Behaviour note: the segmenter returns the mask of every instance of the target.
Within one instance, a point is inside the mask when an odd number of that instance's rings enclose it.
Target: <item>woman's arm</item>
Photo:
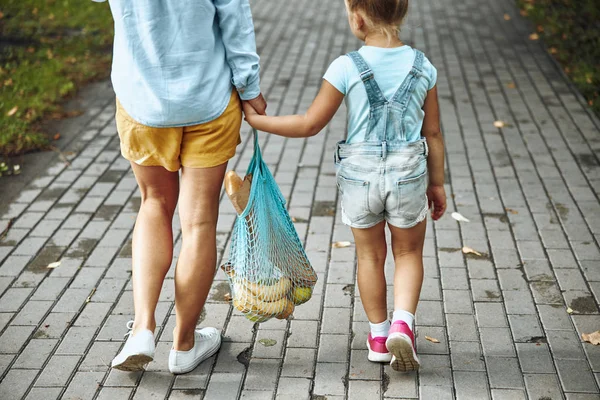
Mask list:
[[[429,181],[428,196],[429,200],[433,205],[432,217],[435,221],[442,216],[446,208],[446,196],[444,186],[444,146],[442,134],[440,129],[438,97],[437,94],[437,86],[434,86],[428,93],[424,103],[423,109],[425,113],[422,129],[422,134],[426,139],[429,149],[428,162]]]
[[[251,126],[258,130],[275,134],[287,137],[305,137],[314,136],[322,130],[333,117],[344,99],[344,95],[326,80],[323,80],[322,86],[317,96],[305,114],[301,115],[277,116],[275,117],[258,115],[254,109],[248,105],[244,105],[245,118]]]

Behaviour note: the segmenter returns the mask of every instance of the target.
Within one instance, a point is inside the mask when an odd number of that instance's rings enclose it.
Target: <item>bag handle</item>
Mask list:
[[[253,128],[254,147],[254,151],[253,156],[250,162],[246,173],[253,173],[257,168],[262,176],[262,172],[263,173],[262,169],[263,161],[259,143],[258,132],[257,130]]]

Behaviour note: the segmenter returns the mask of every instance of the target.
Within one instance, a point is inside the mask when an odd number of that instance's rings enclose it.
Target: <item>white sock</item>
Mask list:
[[[393,322],[400,320],[404,322],[408,325],[411,330],[413,330],[414,319],[414,315],[411,313],[404,310],[395,310],[393,313]]]
[[[389,320],[382,321],[384,322],[374,324],[370,322],[369,321],[371,335],[373,338],[378,337],[388,337],[390,325],[391,325]]]

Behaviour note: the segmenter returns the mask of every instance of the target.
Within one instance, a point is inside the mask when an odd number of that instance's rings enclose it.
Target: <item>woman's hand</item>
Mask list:
[[[429,185],[427,191],[427,195],[429,203],[430,209],[432,210],[431,214],[434,221],[442,217],[446,209],[446,196],[445,189],[443,185]]]
[[[244,101],[242,103],[244,114],[244,119],[253,127],[255,127],[253,123],[255,119],[259,114],[249,102]]]

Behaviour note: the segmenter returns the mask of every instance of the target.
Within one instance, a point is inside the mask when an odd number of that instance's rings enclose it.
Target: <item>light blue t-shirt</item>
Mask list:
[[[347,143],[359,143],[365,141],[366,131],[368,127],[369,109],[369,103],[364,84],[355,65],[348,56],[342,56],[333,61],[323,77],[345,96],[345,101],[348,111],[348,128]],[[373,72],[374,78],[384,95],[388,99],[392,98],[412,68],[415,58],[415,51],[409,46],[405,45],[397,48],[383,48],[368,46],[363,46],[358,50]],[[423,64],[423,76],[418,82],[409,102],[405,117],[407,137],[419,137],[423,122],[424,114],[422,108],[428,91],[435,86],[437,79],[437,70],[425,56]]]
[[[184,0],[168,1],[146,0],[109,0],[115,28],[113,63],[111,77],[115,92],[122,106],[131,117],[142,124],[155,127],[167,127],[193,125],[208,122],[217,118],[225,111],[234,85],[243,100],[249,100],[259,96],[259,58],[256,52],[254,29],[248,0]]]

